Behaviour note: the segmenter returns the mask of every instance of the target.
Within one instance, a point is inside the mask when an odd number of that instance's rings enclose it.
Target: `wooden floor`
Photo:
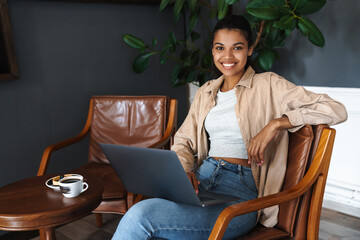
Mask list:
[[[337,212],[333,211],[323,208],[321,214],[319,237],[320,240],[360,240],[360,219]]]
[[[102,228],[97,228],[95,224],[95,215],[90,215],[84,218],[69,224],[56,228],[56,234],[57,240],[110,240],[121,218],[121,215],[109,214],[104,214],[103,217],[104,223]],[[321,240],[360,240],[360,219],[356,218],[333,211],[327,209],[323,209],[321,215],[319,238]],[[39,237],[36,231],[31,232],[14,232],[0,237],[0,240],[39,240]]]

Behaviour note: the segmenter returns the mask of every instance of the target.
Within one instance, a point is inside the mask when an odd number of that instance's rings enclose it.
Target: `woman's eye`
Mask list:
[[[214,48],[217,50],[221,50],[225,49],[221,46],[218,46]]]
[[[235,47],[234,50],[242,50],[244,48],[240,47]]]

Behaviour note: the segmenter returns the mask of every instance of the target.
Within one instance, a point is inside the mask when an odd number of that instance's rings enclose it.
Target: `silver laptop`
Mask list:
[[[99,143],[102,149],[124,185],[127,191],[149,197],[154,197],[161,198],[173,201],[202,207],[240,199],[239,197],[218,194],[206,192],[202,192],[196,193],[185,172],[175,152],[168,150],[157,149],[136,147],[123,145],[105,144]]]

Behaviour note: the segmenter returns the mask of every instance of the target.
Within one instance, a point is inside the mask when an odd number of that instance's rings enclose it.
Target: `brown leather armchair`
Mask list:
[[[275,205],[279,205],[279,220],[277,225],[271,228],[267,228],[259,224],[249,233],[239,239],[244,240],[290,239],[307,240],[318,239],[321,208],[322,204],[326,180],[335,137],[335,130],[325,125],[310,126],[306,125],[297,132],[289,134],[290,139],[289,146],[288,164],[284,183],[281,192],[278,193],[227,207],[219,216],[215,224],[209,239],[221,239],[226,230],[227,225],[233,217]]]
[[[169,148],[176,130],[177,110],[177,100],[169,98],[165,96],[93,96],[90,101],[88,116],[85,126],[79,135],[47,147],[44,152],[37,175],[40,176],[46,174],[47,168],[50,160],[50,156],[53,151],[63,148],[84,139],[90,131],[89,152],[88,163],[68,172],[79,173],[88,179],[92,178],[96,178],[103,183],[104,189],[102,203],[93,211],[96,213],[115,213],[124,214],[132,203],[127,201],[127,192],[99,146],[99,143],[122,144],[144,147],[165,148]],[[102,222],[100,214],[97,214],[97,225],[101,226]],[[128,198],[131,202],[131,197]]]

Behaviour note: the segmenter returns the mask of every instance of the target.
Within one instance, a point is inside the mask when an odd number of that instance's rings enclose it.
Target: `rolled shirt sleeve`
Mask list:
[[[306,124],[314,125],[323,124],[334,125],[343,122],[347,120],[347,112],[345,106],[341,103],[331,98],[326,94],[320,94],[309,91],[301,86],[297,86],[294,84],[277,75],[273,75],[271,81],[273,88],[279,98],[282,114],[288,117],[290,122],[295,127],[288,129],[291,133],[296,131]]]

